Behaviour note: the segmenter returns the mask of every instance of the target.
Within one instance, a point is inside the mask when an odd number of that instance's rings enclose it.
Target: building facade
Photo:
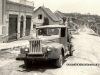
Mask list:
[[[3,9],[1,10],[0,11],[0,42],[6,42],[16,40],[25,36],[27,36],[31,35],[31,34],[33,30],[33,20],[34,8],[34,4],[35,3],[24,0],[0,0],[1,4],[0,5],[0,9]]]

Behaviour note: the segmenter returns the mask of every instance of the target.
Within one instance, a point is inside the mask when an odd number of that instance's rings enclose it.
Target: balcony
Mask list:
[[[25,0],[8,0],[8,1],[21,4],[29,6],[34,6],[34,2],[32,0],[32,2]]]
[[[20,0],[7,0],[9,1],[17,3],[20,3]]]
[[[34,6],[34,2],[26,1],[26,5]]]

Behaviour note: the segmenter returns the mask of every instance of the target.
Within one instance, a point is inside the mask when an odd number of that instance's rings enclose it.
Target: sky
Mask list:
[[[58,10],[64,13],[78,13],[85,14],[89,13],[93,15],[100,15],[100,0],[27,0],[30,1],[34,1],[34,5],[35,9],[39,7],[39,6],[43,6],[44,5],[47,9],[48,7],[51,11],[56,12],[54,11]]]

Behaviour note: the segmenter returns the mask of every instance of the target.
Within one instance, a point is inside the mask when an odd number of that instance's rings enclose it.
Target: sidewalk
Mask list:
[[[29,41],[27,40],[19,40],[21,41],[16,41],[9,43],[0,43],[0,51],[3,50],[14,48],[24,46],[29,46]]]
[[[29,41],[27,40],[31,38],[29,37],[25,37],[25,38],[15,41],[8,43],[0,43],[0,52],[2,50],[11,49],[12,47],[12,49],[17,47],[28,46],[29,46]],[[35,34],[31,35],[35,37]]]

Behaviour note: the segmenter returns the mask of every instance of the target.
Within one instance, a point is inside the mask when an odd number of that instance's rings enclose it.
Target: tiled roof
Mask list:
[[[54,14],[59,18],[62,18],[66,16],[62,13],[63,12],[58,11],[57,10]]]
[[[53,12],[48,8],[46,8],[42,6],[40,6],[36,11],[39,9],[42,9],[53,21],[59,21],[59,20]]]

